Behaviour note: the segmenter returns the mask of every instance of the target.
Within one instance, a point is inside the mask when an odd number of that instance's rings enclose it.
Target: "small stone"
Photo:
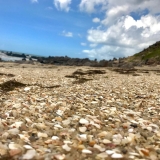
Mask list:
[[[103,131],[99,133],[98,136],[98,137],[102,137],[101,138],[106,136],[108,133],[109,132]]]
[[[79,145],[78,144],[77,149],[81,150],[85,149],[85,146],[83,145]]]
[[[130,133],[131,133],[135,130],[132,128],[131,128],[127,131]]]
[[[54,159],[61,160],[65,159],[66,156],[63,154],[62,155],[58,154],[53,156],[56,158]]]
[[[103,148],[100,146],[96,144],[92,147],[97,149],[101,152],[104,152],[105,150],[105,148]]]
[[[54,127],[59,128],[63,128],[61,125],[57,124],[55,125],[54,126]]]
[[[27,151],[22,157],[23,160],[27,160],[25,159],[29,160],[32,159],[36,156],[36,152],[33,148],[32,150],[27,150]]]
[[[160,153],[160,149],[157,149],[156,151],[159,155]]]
[[[19,144],[11,143],[7,146],[10,147],[8,148],[12,150],[21,148],[21,146]]]
[[[29,91],[30,89],[30,87],[26,87],[25,86],[24,91]]]
[[[83,133],[88,129],[85,127],[79,127],[79,131]]]
[[[67,144],[64,144],[62,147],[63,149],[69,152],[71,149]]]
[[[139,126],[135,123],[130,124],[131,127],[137,128]]]
[[[129,124],[127,123],[123,123],[122,126],[124,129],[128,129],[129,128]]]
[[[11,129],[9,129],[8,132],[10,134],[15,135],[19,134],[19,129],[15,128]]]
[[[45,141],[45,144],[52,144],[53,139],[52,141],[52,139],[49,139]]]
[[[104,152],[99,154],[98,153],[97,158],[106,159],[108,157],[107,153]]]
[[[93,146],[97,143],[93,140],[89,142],[89,146],[93,147]]]
[[[10,126],[13,128],[15,128],[19,129],[19,127],[22,127],[20,126],[24,123],[20,121],[21,122],[16,122]]]
[[[10,156],[12,157],[21,153],[23,151],[20,149],[13,149],[9,151]]]
[[[128,152],[127,149],[124,148],[120,151],[124,154],[126,154]]]
[[[82,139],[80,140],[84,140],[83,141],[87,140],[87,135],[86,134],[82,134],[78,136]]]
[[[56,117],[55,119],[60,122],[62,121],[62,118],[60,117]]]
[[[29,145],[24,145],[22,146],[26,149],[34,149]]]
[[[109,156],[110,155],[114,153],[116,152],[112,150],[106,150],[106,152]]]
[[[83,153],[88,154],[92,154],[92,151],[91,151],[87,149],[83,149],[82,152]]]
[[[46,133],[38,132],[37,136],[40,138],[42,137],[43,138],[47,138],[48,136]]]
[[[103,139],[102,142],[102,143],[106,144],[110,144],[111,142],[111,141],[107,139]]]
[[[83,124],[88,125],[89,123],[89,121],[83,118],[82,117],[79,121],[80,124]]]
[[[25,124],[23,122],[19,128],[20,131],[27,131],[27,128]]]
[[[38,140],[37,134],[32,133],[32,134],[29,138],[30,141],[33,142],[37,140]]]
[[[59,137],[55,136],[52,136],[52,140],[59,140]]]
[[[140,149],[140,152],[142,152],[144,156],[149,156],[149,150],[145,149]]]
[[[113,158],[118,159],[123,158],[123,155],[122,154],[114,153],[110,156]]]
[[[7,154],[7,149],[3,148],[0,148],[0,155],[3,156]]]

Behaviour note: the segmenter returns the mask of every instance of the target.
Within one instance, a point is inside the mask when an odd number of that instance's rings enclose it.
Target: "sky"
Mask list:
[[[157,41],[160,41],[160,0],[0,0],[0,49],[44,56],[68,56],[74,58],[86,58],[102,60],[103,59],[110,60],[108,59],[130,56],[146,48]]]

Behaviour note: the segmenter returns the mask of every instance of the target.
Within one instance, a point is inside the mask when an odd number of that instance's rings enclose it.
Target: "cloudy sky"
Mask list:
[[[155,42],[160,40],[160,0],[0,0],[0,49],[9,50],[40,55],[47,56],[64,56],[77,57],[81,58],[88,57],[92,59],[111,59],[114,57],[123,57],[132,55],[142,50]]]

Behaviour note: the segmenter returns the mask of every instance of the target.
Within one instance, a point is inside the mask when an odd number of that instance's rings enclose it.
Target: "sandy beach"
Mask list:
[[[143,160],[141,159],[156,160],[160,159],[160,96],[159,66],[153,68],[148,67],[147,71],[138,70],[133,74],[121,74],[108,68],[77,67],[73,66],[62,66],[46,65],[38,63],[32,64],[23,64],[4,62],[0,62],[0,119],[0,151],[1,159],[17,159],[24,160],[28,159],[39,160],[90,160],[94,159],[99,160],[110,160],[114,159],[131,160]]]

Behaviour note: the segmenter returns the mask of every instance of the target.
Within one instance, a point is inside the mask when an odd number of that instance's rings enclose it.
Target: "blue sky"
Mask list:
[[[102,59],[110,59],[114,57],[123,57],[132,55],[154,43],[160,39],[160,9],[159,11],[160,1],[156,0],[149,1],[147,0],[139,1],[141,0],[123,0],[119,1],[115,0],[13,0],[0,0],[0,49],[47,56],[66,56],[84,58],[84,57]]]

